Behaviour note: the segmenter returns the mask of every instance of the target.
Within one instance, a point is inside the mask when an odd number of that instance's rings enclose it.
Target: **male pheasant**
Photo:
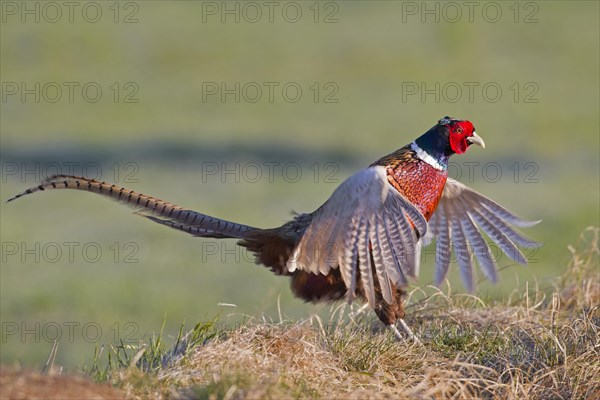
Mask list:
[[[471,144],[486,146],[470,121],[445,117],[413,142],[382,158],[345,180],[321,207],[309,214],[300,214],[280,227],[268,229],[255,228],[213,217],[117,186],[83,177],[56,175],[8,200],[12,201],[24,195],[47,189],[77,189],[101,194],[137,209],[136,213],[156,222],[199,237],[239,239],[238,243],[255,253],[257,262],[269,267],[275,274],[290,276],[292,293],[308,302],[333,301],[346,297],[349,302],[356,298],[366,301],[382,322],[390,327],[397,336],[401,336],[394,323],[399,322],[411,338],[416,339],[404,322],[403,298],[409,278],[419,275],[420,247],[436,238],[436,258],[435,281],[439,285],[446,276],[453,246],[463,282],[469,291],[473,290],[472,255],[474,251],[484,275],[494,283],[497,278],[497,267],[489,247],[480,231],[479,227],[514,261],[525,264],[527,260],[517,246],[531,246],[536,244],[516,231],[514,227],[527,227],[538,223],[524,220],[481,194],[448,177],[448,160],[451,155],[464,153]]]

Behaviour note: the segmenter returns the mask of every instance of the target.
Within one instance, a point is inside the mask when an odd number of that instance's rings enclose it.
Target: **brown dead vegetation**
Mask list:
[[[600,399],[600,271],[599,228],[588,228],[582,236],[583,244],[571,249],[572,258],[566,271],[552,289],[542,290],[536,288],[514,293],[506,301],[489,303],[470,295],[450,295],[436,290],[423,296],[419,289],[412,293],[407,321],[424,343],[397,342],[371,315],[343,305],[332,310],[328,323],[317,317],[298,322],[253,321],[233,330],[211,330],[210,324],[198,325],[169,350],[162,349],[161,340],[141,345],[117,364],[104,369],[95,364],[88,372],[96,380],[107,380],[120,389],[127,398],[238,399],[284,399],[311,398],[334,399],[392,398],[463,399],[477,398],[528,399]],[[63,399],[79,386],[81,398],[102,398],[103,392],[119,396],[121,392],[68,377],[44,377],[34,374],[25,374],[15,383],[19,374],[2,370],[2,391],[30,387],[41,392],[49,380],[55,389],[65,388]],[[36,398],[35,392],[25,392],[22,398]],[[71,379],[69,386],[60,379]],[[119,358],[120,350],[113,349]]]

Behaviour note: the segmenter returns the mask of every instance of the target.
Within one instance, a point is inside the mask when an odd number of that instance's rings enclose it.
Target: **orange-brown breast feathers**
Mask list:
[[[403,158],[403,162],[389,164],[386,169],[388,181],[404,196],[421,211],[427,221],[436,209],[442,194],[446,181],[448,175],[446,170],[438,170],[425,162],[415,157],[411,158]]]

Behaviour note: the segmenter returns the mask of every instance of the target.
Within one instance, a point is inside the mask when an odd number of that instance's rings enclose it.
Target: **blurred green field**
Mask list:
[[[526,267],[514,266],[504,257],[500,285],[480,284],[479,296],[507,296],[516,285],[547,285],[562,272],[570,255],[567,248],[587,225],[600,225],[599,140],[599,2],[569,1],[519,3],[518,23],[510,2],[496,2],[503,17],[491,24],[479,13],[455,23],[407,14],[406,2],[343,2],[318,4],[320,22],[314,23],[314,3],[297,3],[304,14],[293,24],[276,12],[272,23],[265,17],[254,23],[206,15],[206,2],[122,2],[116,24],[111,3],[100,3],[103,18],[91,24],[76,12],[74,22],[25,19],[3,11],[0,40],[2,201],[36,183],[43,173],[72,165],[75,173],[99,173],[99,177],[209,214],[252,225],[268,227],[284,223],[293,211],[313,211],[351,173],[414,139],[446,114],[472,120],[488,146],[455,158],[452,174],[526,218],[545,220],[526,233],[545,244],[539,251],[529,251],[533,263]],[[293,319],[329,308],[304,304],[290,295],[288,282],[253,264],[233,243],[197,239],[153,224],[102,198],[83,193],[63,192],[44,193],[0,206],[2,250],[0,308],[2,327],[0,363],[37,367],[44,363],[52,347],[51,339],[61,333],[56,363],[72,368],[91,361],[95,348],[158,333],[166,317],[165,335],[175,336],[183,320],[188,326],[227,314],[278,316],[278,310]],[[279,89],[271,103],[265,95],[252,104],[250,91],[236,103],[233,96],[207,96],[206,88],[224,82],[228,85],[271,82],[299,86],[303,93],[298,102],[287,101]],[[71,102],[64,87],[70,81],[81,87],[90,82],[102,89],[102,98],[90,103],[77,88]],[[23,83],[33,88],[40,81],[40,102],[32,95],[10,94]],[[424,83],[431,89],[440,84],[440,97],[405,92]],[[427,258],[418,285],[427,285],[432,279],[431,256]],[[501,87],[502,95],[493,102],[482,86]],[[235,169],[239,162],[238,174],[212,174],[212,167]],[[52,103],[54,83],[65,90],[59,100]],[[478,83],[471,100],[464,82]],[[523,23],[533,9],[526,4],[534,4],[536,22]],[[333,11],[337,22],[323,23],[324,17]],[[461,290],[455,273],[451,279],[454,290]],[[458,85],[464,91],[457,100],[453,89]],[[122,22],[131,12],[137,23]],[[258,180],[252,169],[258,165],[262,175]],[[329,93],[337,103],[324,102]],[[127,95],[138,102],[125,103]]]

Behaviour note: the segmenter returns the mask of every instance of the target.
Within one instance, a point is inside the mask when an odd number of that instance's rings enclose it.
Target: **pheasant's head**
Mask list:
[[[476,144],[484,148],[485,148],[485,144],[481,137],[478,136],[472,123],[466,120],[459,120],[449,117],[443,117],[438,123],[441,133],[445,136],[446,134],[450,150],[454,153],[459,154],[464,153],[470,144]]]
[[[442,165],[446,165],[450,156],[454,154],[463,154],[471,144],[476,144],[485,148],[484,140],[476,133],[473,125],[470,121],[457,119],[450,117],[444,117],[433,127],[415,141],[417,147],[427,154],[434,158],[434,160]]]

